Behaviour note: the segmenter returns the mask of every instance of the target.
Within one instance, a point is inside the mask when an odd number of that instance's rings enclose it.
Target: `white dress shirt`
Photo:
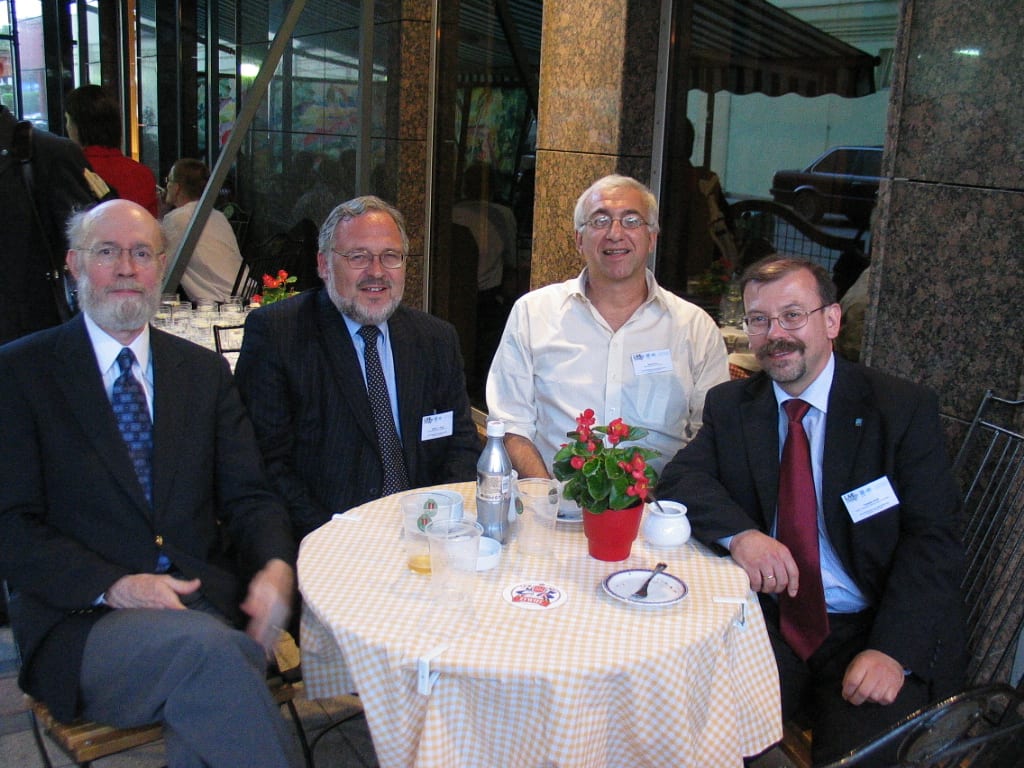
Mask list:
[[[658,286],[651,271],[647,271],[648,298],[618,330],[614,332],[586,295],[587,269],[576,278],[541,288],[522,296],[513,307],[489,373],[486,389],[489,418],[503,420],[507,431],[532,440],[549,470],[555,453],[566,440],[566,433],[575,429],[577,414],[591,407],[600,426],[620,417],[629,425],[649,429],[649,435],[637,444],[660,451],[660,456],[649,462],[658,472],[700,429],[706,390],[729,379],[725,345],[717,325],[705,311]]]

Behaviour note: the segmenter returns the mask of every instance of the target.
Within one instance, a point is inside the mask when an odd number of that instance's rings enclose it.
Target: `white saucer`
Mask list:
[[[603,588],[612,598],[634,605],[657,607],[672,605],[684,599],[689,591],[686,584],[675,576],[664,572],[657,574],[648,587],[648,594],[646,598],[634,597],[633,593],[637,591],[653,571],[646,569],[629,569],[612,573],[602,583]]]
[[[557,514],[557,522],[560,523],[577,525],[583,522],[583,511],[573,512],[564,512],[560,509]]]

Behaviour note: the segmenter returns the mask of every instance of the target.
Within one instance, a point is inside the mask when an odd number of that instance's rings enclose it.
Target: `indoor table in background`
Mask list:
[[[779,689],[775,663],[758,603],[741,568],[693,542],[673,549],[653,549],[638,539],[627,562],[602,562],[589,557],[581,525],[559,522],[553,541],[554,559],[518,557],[515,543],[507,547],[497,568],[479,573],[469,609],[439,608],[430,595],[430,578],[409,572],[400,538],[400,494],[371,502],[341,515],[303,539],[299,555],[299,584],[304,600],[301,639],[304,680],[311,699],[359,692],[381,767],[410,766],[444,768],[660,766],[742,766],[742,756],[758,753],[782,738]],[[650,568],[661,561],[690,588],[684,600],[666,607],[641,607],[614,599],[600,586],[607,576],[625,568]],[[511,604],[502,593],[513,585],[537,581],[555,585],[565,593],[564,603],[540,611]],[[467,517],[474,517],[474,483],[437,486],[462,493]]]

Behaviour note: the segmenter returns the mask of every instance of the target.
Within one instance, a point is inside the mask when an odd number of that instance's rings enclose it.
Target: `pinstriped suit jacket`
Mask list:
[[[272,480],[287,503],[297,540],[328,520],[333,513],[342,512],[382,495],[383,473],[374,424],[357,354],[342,317],[323,288],[254,311],[247,320],[243,344],[236,370],[236,379],[250,413]],[[473,479],[480,446],[465,390],[463,365],[454,328],[447,322],[401,305],[388,321],[395,370],[403,445],[410,483],[414,487]],[[453,435],[425,441],[420,438],[423,416],[453,412]]]

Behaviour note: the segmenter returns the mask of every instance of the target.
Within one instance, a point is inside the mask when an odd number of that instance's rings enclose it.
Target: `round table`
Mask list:
[[[302,540],[298,565],[299,585],[304,598],[301,635],[302,663],[308,694],[314,698],[359,692],[381,766],[457,767],[742,766],[742,756],[758,753],[782,738],[777,671],[758,603],[741,568],[694,542],[671,549],[655,549],[638,539],[627,562],[608,563],[589,558],[581,524],[560,522],[553,538],[554,558],[519,557],[515,542],[506,547],[498,567],[478,574],[470,604],[460,609],[439,606],[430,592],[430,579],[407,570],[400,535],[400,495],[392,495],[341,514]],[[614,599],[600,585],[608,575],[626,568],[650,568],[660,561],[688,585],[688,595],[668,607],[641,607]],[[539,581],[554,585],[567,595],[563,605],[531,611],[508,601],[502,593],[515,584]],[[441,486],[462,493],[467,517],[474,517],[474,483]]]

